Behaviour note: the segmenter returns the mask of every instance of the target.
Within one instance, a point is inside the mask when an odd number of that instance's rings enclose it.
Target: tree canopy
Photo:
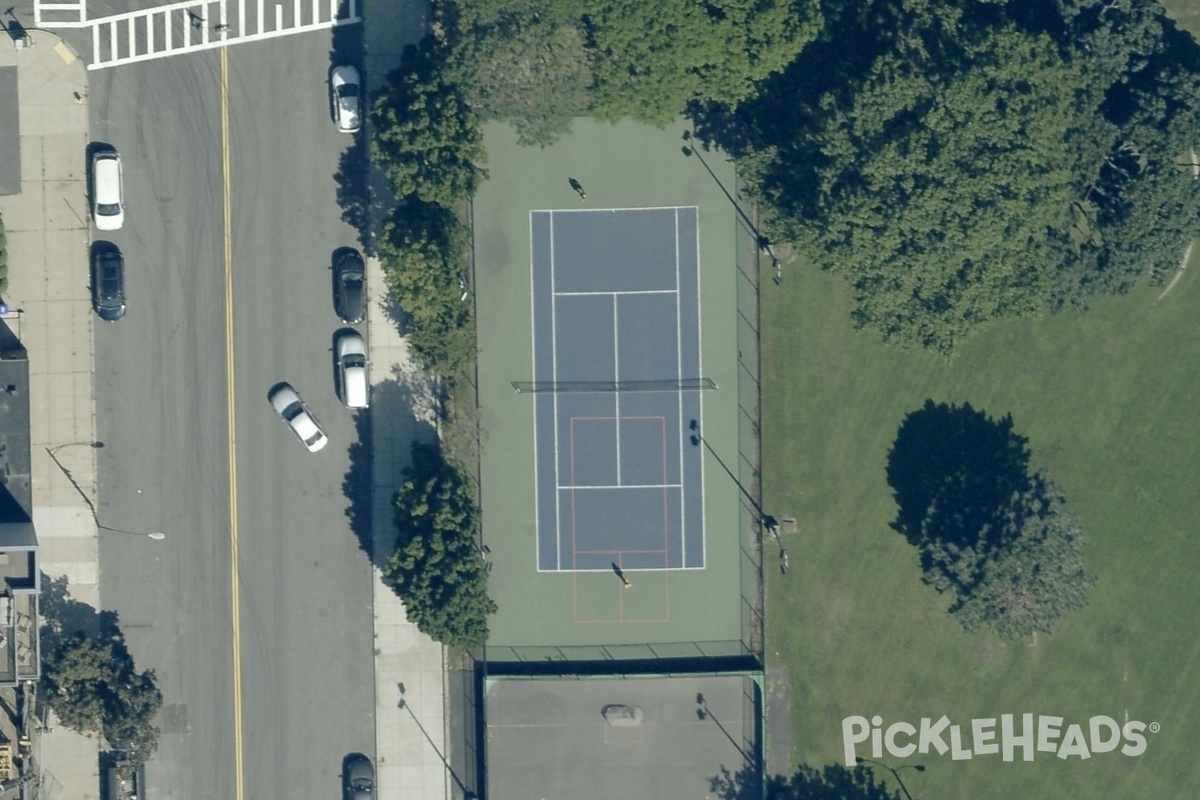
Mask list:
[[[459,280],[466,272],[469,231],[449,208],[410,197],[399,202],[388,215],[377,243],[391,297],[401,308],[405,321],[404,329],[414,353],[429,375],[451,380],[472,362],[475,352],[475,330],[470,313],[471,305],[463,301]]]
[[[485,119],[500,119],[513,125],[521,145],[547,145],[569,131],[573,119],[588,113],[591,108],[594,52],[588,45],[586,32],[578,15],[564,14],[560,7],[535,11],[513,11],[467,17],[451,51],[448,68],[453,79],[460,84],[467,102]]]
[[[469,230],[457,217],[486,175],[479,119],[446,68],[447,49],[436,37],[426,37],[420,46],[405,49],[401,66],[389,76],[386,87],[375,100],[371,117],[376,130],[371,142],[372,159],[388,179],[395,201],[376,244],[394,306],[398,306],[412,350],[428,374],[451,381],[473,360],[476,348],[470,304],[463,302],[461,281],[468,269]]]
[[[833,762],[819,768],[802,763],[791,776],[773,775],[766,781],[766,800],[900,800],[899,792],[889,789],[886,783],[875,775],[875,766],[862,764],[849,768]],[[763,785],[758,769],[745,768],[735,773],[725,768],[710,780],[712,793],[722,800],[761,800],[763,796]]]
[[[816,0],[662,0],[650,3],[639,0],[598,0],[585,4],[585,16],[596,57],[596,115],[609,119],[628,117],[655,124],[665,124],[681,114],[689,103],[714,101],[735,104],[752,95],[759,81],[787,66],[821,29],[821,18]]]
[[[488,0],[457,0],[443,4],[450,29],[452,74],[462,83],[464,94],[484,116],[512,122],[523,144],[546,145],[568,130],[572,118],[589,113],[611,121],[626,117],[660,126],[682,115],[691,102],[737,103],[752,95],[760,80],[785,68],[822,27],[818,0],[667,0],[651,3],[635,0],[533,0],[517,3]]]
[[[405,49],[400,67],[389,75],[384,88],[375,99],[371,111],[374,132],[370,146],[372,159],[388,179],[394,197],[401,198],[412,196],[450,208],[473,195],[479,183],[486,175],[486,155],[476,113],[464,99],[456,84],[450,81],[443,67],[445,55],[441,44],[427,36],[419,46],[410,46]]]
[[[444,461],[437,445],[414,443],[412,447],[412,466],[405,470],[405,479],[396,496],[397,547],[382,571],[385,579],[404,602],[408,618],[425,634],[450,646],[469,648],[485,643],[488,632],[487,617],[498,609],[487,593],[487,571],[477,542],[478,514],[465,473]]]
[[[1014,433],[1011,417],[995,420],[967,405],[957,406],[929,401],[904,419],[888,457],[887,474],[899,510],[893,525],[919,552],[923,582],[953,598],[949,611],[968,632],[986,627],[1003,637],[1015,637],[1050,631],[1063,614],[1083,606],[1094,579],[1083,570],[1083,549],[1088,540],[1078,520],[1068,509],[1062,491],[1042,472],[1030,472],[1027,439]]]
[[[63,725],[79,732],[101,734],[113,748],[123,751],[128,762],[134,766],[144,763],[157,749],[158,729],[151,724],[163,701],[152,671],[138,672],[121,639],[99,639],[77,634],[65,638],[47,637],[52,646],[44,663],[40,696],[54,711]]]
[[[950,352],[970,333],[992,320],[1037,314],[1048,308],[1083,306],[1090,294],[1124,291],[1142,274],[1165,271],[1197,228],[1200,185],[1174,166],[1187,131],[1195,131],[1193,69],[1179,66],[1195,57],[1196,45],[1176,40],[1156,3],[1145,0],[1067,0],[1055,5],[1016,0],[981,3],[878,0],[851,7],[829,1],[823,7],[827,26],[821,38],[730,116],[710,110],[708,135],[738,155],[752,198],[761,202],[772,238],[792,240],[806,260],[844,275],[855,291],[854,321],[893,342]]]

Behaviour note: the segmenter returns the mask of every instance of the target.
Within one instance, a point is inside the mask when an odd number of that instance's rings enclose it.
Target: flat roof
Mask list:
[[[724,773],[742,774],[747,791],[738,800],[757,800],[761,795],[757,724],[761,694],[758,684],[750,676],[714,676],[557,679],[489,679],[486,685],[487,796],[490,800],[654,798],[658,800],[694,800],[712,795],[711,781]],[[606,720],[605,708],[623,705],[639,718],[613,724]]]
[[[0,356],[0,547],[35,544],[36,540],[30,541],[32,513],[30,405],[29,400],[29,365],[27,359]]]

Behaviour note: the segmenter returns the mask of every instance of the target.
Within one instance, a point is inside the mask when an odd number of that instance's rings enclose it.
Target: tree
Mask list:
[[[923,408],[906,416],[888,458],[887,473],[899,510],[893,525],[919,552],[923,583],[954,598],[948,610],[969,632],[986,626],[1002,637],[1024,636],[1034,632],[1049,632],[1062,614],[1081,607],[1094,580],[1083,569],[1082,551],[1087,539],[1077,519],[1068,511],[1062,491],[1042,473],[1030,473],[1027,440],[1014,432],[1011,417],[996,421],[966,405],[954,406],[926,401]]]
[[[378,243],[380,257],[391,296],[407,316],[406,333],[416,355],[428,374],[451,379],[473,360],[476,351],[474,330],[469,304],[462,301],[459,280],[466,268],[469,232],[448,208],[411,197],[398,203],[388,216]]]
[[[569,131],[572,120],[589,112],[591,101],[593,51],[587,46],[586,34],[578,16],[573,18],[548,10],[519,13],[512,10],[458,32],[451,60],[454,79],[460,84],[467,102],[485,119],[498,119],[511,123],[516,130],[519,144],[547,146]]]
[[[884,782],[876,778],[873,768],[867,764],[848,767],[836,763],[825,765],[819,769],[803,763],[792,776],[774,775],[766,782],[766,800],[900,800],[900,794],[889,789]],[[745,768],[735,774],[724,767],[720,774],[710,779],[712,793],[722,800],[759,800],[763,796],[761,776],[758,769]]]
[[[419,46],[409,46],[404,51],[400,67],[389,75],[386,85],[374,102],[371,113],[375,130],[370,146],[373,161],[388,179],[394,196],[398,198],[414,196],[424,201],[452,208],[470,198],[486,175],[483,165],[486,159],[478,117],[444,69],[445,48],[432,37],[426,37]]]
[[[1082,307],[1091,294],[1125,291],[1139,276],[1168,268],[1196,227],[1196,192],[1171,165],[1179,153],[1171,117],[1180,117],[1179,133],[1188,132],[1194,90],[1165,78],[1184,61],[1195,61],[1196,44],[1182,41],[1163,53],[1166,27],[1158,4],[1144,0],[1064,0],[1054,3],[887,0],[845,5],[828,0],[821,8],[827,24],[824,35],[735,112],[704,108],[703,135],[726,146],[738,158],[751,197],[764,207],[764,227],[777,239],[790,239],[809,262],[840,273],[855,289],[854,321],[895,343],[948,352],[990,320],[1036,315],[1047,308]]]
[[[820,31],[821,21],[817,0],[665,0],[653,3],[636,0],[596,0],[586,4],[584,19],[595,51],[596,98],[595,114],[612,121],[626,116],[653,124],[665,124],[682,113],[690,102],[717,101],[733,105],[752,95],[758,82],[787,66]]]
[[[1001,637],[1012,638],[1027,636],[1037,632],[1050,633],[1061,615],[1085,606],[1088,592],[1096,580],[1084,571],[1083,551],[1088,539],[1078,520],[1067,508],[1061,489],[1039,475],[1033,489],[1020,497],[1008,508],[1012,530],[1009,543],[981,562],[977,581],[969,592],[958,596],[950,610],[968,632],[988,627]]]
[[[157,687],[153,671],[136,672],[133,661],[121,638],[91,638],[81,633],[55,640],[54,647],[44,665],[41,687],[44,700],[54,711],[64,726],[85,734],[100,734],[115,748],[126,752],[126,759],[135,767],[149,759],[157,749],[158,730],[151,722],[161,707],[163,698]]]
[[[77,635],[59,642],[45,662],[41,682],[42,696],[65,726],[81,733],[101,734],[105,713],[105,691],[112,676],[113,648],[97,644],[82,635]]]
[[[485,566],[477,544],[478,511],[472,499],[467,476],[444,460],[437,446],[415,442],[412,447],[412,465],[404,471],[405,479],[397,494],[395,504],[398,535],[395,550],[383,570],[384,579],[403,600],[408,617],[422,632],[450,646],[470,648],[484,644],[488,633],[487,617],[498,609],[487,593]]]
[[[829,91],[820,101],[820,116],[792,158],[812,159],[796,168],[813,180],[802,196],[783,198],[778,192],[793,192],[799,176],[775,188],[761,176],[766,201],[795,213],[776,222],[802,244],[812,258],[845,275],[856,291],[855,323],[878,330],[886,340],[949,352],[971,331],[993,319],[1038,313],[1050,293],[1055,262],[1049,232],[1067,227],[1070,204],[1082,191],[1088,167],[1100,161],[1114,130],[1096,117],[1103,91],[1092,78],[1087,60],[1067,58],[1048,35],[1033,35],[1008,25],[962,40],[960,59],[972,67],[946,71],[911,54],[888,53],[880,57],[851,95]]]

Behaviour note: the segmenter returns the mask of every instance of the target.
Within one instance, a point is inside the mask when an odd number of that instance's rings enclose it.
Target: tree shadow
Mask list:
[[[436,441],[437,431],[428,412],[432,389],[417,375],[410,375],[394,368],[392,377],[371,387],[371,412],[359,411],[354,416],[357,439],[349,447],[350,465],[343,479],[342,489],[347,505],[344,512],[361,548],[374,566],[383,567],[393,551],[396,533],[391,512],[395,492],[403,480],[402,471],[409,463],[412,441]],[[376,509],[376,503],[386,503],[388,509]]]
[[[966,404],[959,406],[927,400],[921,409],[909,413],[901,424],[887,460],[887,478],[899,510],[891,526],[916,548],[943,545],[988,552],[1002,545],[1005,526],[1000,523],[1014,496],[1030,489],[1028,439],[1013,432],[1012,416],[994,419]]]
[[[359,246],[365,255],[374,255],[374,246],[370,231],[372,206],[369,188],[370,162],[368,146],[360,134],[340,156],[338,170],[333,176],[337,187],[336,192],[338,204],[342,211],[341,220],[355,229]]]
[[[92,641],[115,643],[119,652],[125,652],[125,637],[119,626],[119,615],[113,610],[98,610],[89,604],[70,597],[68,578],[64,576],[53,578],[42,572],[41,589],[38,600],[41,625],[39,632],[41,651],[48,655],[53,654],[64,640],[80,636]]]
[[[899,800],[900,796],[877,779],[868,765],[860,765],[850,768],[834,763],[818,769],[802,764],[792,776],[774,775],[766,780],[766,800]],[[763,796],[763,787],[758,770],[748,767],[735,773],[723,768],[720,774],[710,779],[711,792],[722,800],[760,800]]]

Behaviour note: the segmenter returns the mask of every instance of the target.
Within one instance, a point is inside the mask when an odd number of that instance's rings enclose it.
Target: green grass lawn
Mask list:
[[[1167,11],[1168,16],[1174,19],[1182,29],[1190,31],[1194,35],[1200,31],[1200,0],[1166,0],[1162,4]]]
[[[994,326],[968,343],[953,360],[886,347],[870,332],[856,332],[849,323],[850,293],[838,277],[792,267],[781,288],[763,280],[763,421],[765,506],[776,516],[796,516],[802,530],[785,539],[792,571],[781,577],[773,548],[768,547],[768,665],[790,670],[791,762],[818,766],[843,760],[842,717],[882,715],[889,722],[948,715],[969,733],[970,719],[1025,713],[1060,716],[1085,727],[1094,714],[1161,724],[1140,758],[1107,752],[1082,761],[1040,752],[1032,765],[983,755],[967,762],[935,755],[886,762],[926,764],[925,773],[904,772],[907,786],[920,800],[1045,798],[1174,798],[1188,796],[1200,782],[1200,639],[1196,635],[1200,613],[1200,469],[1200,261],[1198,257],[1173,291],[1159,302],[1159,288],[1096,302],[1090,312]],[[995,417],[1012,413],[1016,432],[1028,436],[1035,467],[1049,469],[1092,538],[1085,564],[1098,579],[1087,607],[1066,617],[1055,635],[1013,642],[964,632],[945,611],[950,601],[921,584],[916,552],[887,526],[896,512],[884,472],[886,455],[904,416],[928,399],[969,403]]]

